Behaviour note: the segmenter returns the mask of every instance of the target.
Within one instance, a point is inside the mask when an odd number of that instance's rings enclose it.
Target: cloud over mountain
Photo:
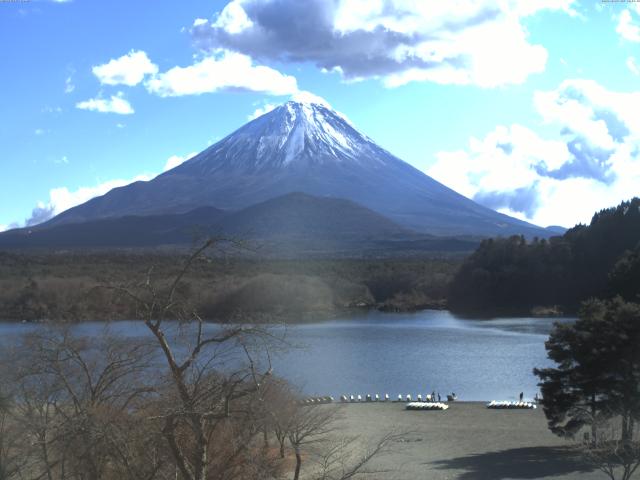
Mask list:
[[[255,64],[251,57],[243,54],[222,49],[217,49],[202,56],[198,56],[190,66],[174,66],[161,73],[158,66],[150,60],[146,52],[139,50],[132,50],[128,53],[103,64],[93,66],[92,71],[102,85],[123,85],[132,87],[143,83],[148,92],[163,97],[171,97],[209,93],[227,90],[240,90],[258,92],[273,95],[289,95],[298,92],[297,82],[294,76],[284,74],[270,67]],[[109,112],[123,114],[129,114],[134,112],[132,107],[123,97],[122,91],[108,99],[99,97],[77,103],[77,108],[101,112]]]
[[[578,222],[588,222],[594,211],[616,204],[637,194],[637,187],[640,183],[640,119],[636,112],[640,111],[640,92],[612,92],[593,80],[565,80],[556,90],[536,92],[533,103],[544,122],[559,129],[553,138],[544,138],[523,125],[498,126],[481,140],[472,137],[468,149],[451,152],[438,152],[436,163],[427,171],[430,175],[480,203],[541,225],[558,224],[570,226]]]
[[[544,71],[548,53],[543,46],[530,43],[523,19],[543,10],[560,10],[573,15],[572,0],[531,2],[524,0],[504,2],[463,0],[453,3],[430,0],[385,0],[366,2],[355,0],[311,0],[303,2],[296,0],[233,0],[211,21],[199,18],[192,25],[192,34],[196,45],[205,50],[227,49],[245,54],[262,62],[309,62],[324,70],[338,72],[348,81],[380,77],[389,88],[415,81],[430,81],[447,84],[473,84],[485,87],[521,83],[531,74]]]
[[[176,66],[164,72],[150,77],[145,84],[148,91],[162,97],[192,95],[215,92],[220,90],[229,89],[253,91],[277,95],[286,95],[294,93],[298,90],[295,77],[283,74],[269,67],[254,64],[250,56],[228,51],[217,51],[186,67]]]
[[[58,187],[54,188],[49,191],[49,199],[45,202],[40,201],[33,209],[29,218],[25,219],[24,226],[31,226],[39,224],[68,209],[85,202],[93,198],[104,194],[113,189],[127,185],[137,181],[147,181],[151,179],[152,175],[143,174],[139,175],[132,179],[115,179],[99,183],[93,186],[70,189],[66,187]],[[16,227],[19,225],[15,224],[10,227]]]

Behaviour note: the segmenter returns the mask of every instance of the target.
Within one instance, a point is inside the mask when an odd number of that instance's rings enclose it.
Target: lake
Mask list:
[[[555,321],[570,321],[570,319],[544,318],[506,318],[490,320],[461,319],[446,311],[428,310],[414,313],[391,313],[371,312],[346,319],[286,327],[286,338],[297,347],[275,355],[273,359],[274,373],[296,383],[307,393],[313,395],[331,395],[337,398],[342,394],[390,394],[394,399],[399,394],[425,394],[435,390],[444,396],[454,391],[461,400],[515,399],[522,390],[530,400],[538,390],[537,379],[532,373],[532,368],[552,365],[546,357],[544,343]],[[3,342],[12,343],[18,335],[42,327],[37,324],[0,323],[0,337]],[[125,336],[136,337],[149,334],[141,322],[124,322],[113,323],[112,330]],[[84,335],[101,335],[105,323],[89,322],[74,327],[75,331]]]

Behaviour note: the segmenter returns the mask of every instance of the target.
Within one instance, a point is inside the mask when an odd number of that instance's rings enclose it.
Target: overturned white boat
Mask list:
[[[487,404],[487,408],[494,409],[535,409],[537,408],[536,404],[532,402],[508,401],[497,401],[493,400]]]
[[[440,402],[410,402],[406,404],[406,410],[446,410],[450,407],[446,403]]]

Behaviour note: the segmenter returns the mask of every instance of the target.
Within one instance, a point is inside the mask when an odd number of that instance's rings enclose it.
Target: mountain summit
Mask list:
[[[291,192],[301,192],[320,197],[340,198],[350,200],[387,217],[401,226],[421,232],[440,235],[504,235],[517,234],[549,236],[543,229],[486,208],[451,190],[380,147],[359,131],[342,115],[322,103],[288,102],[253,120],[181,165],[160,175],[149,182],[138,182],[119,188],[60,214],[48,223],[53,225],[129,215],[153,215],[183,213],[205,205],[226,210],[238,210]]]
[[[367,159],[372,162],[381,161],[381,149],[371,140],[359,132],[341,115],[319,103],[303,103],[291,101],[252,121],[201,154],[189,163],[189,169],[201,169],[202,174],[211,174],[217,171],[234,169],[246,172],[253,172],[265,169],[290,169],[305,168],[325,164],[348,162],[358,163]]]

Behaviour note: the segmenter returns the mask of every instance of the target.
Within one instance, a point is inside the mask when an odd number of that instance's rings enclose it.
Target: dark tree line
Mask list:
[[[457,257],[373,259],[276,259],[256,258],[239,255],[235,256],[215,257],[195,262],[182,281],[201,316],[210,320],[223,320],[240,311],[268,320],[293,320],[297,322],[332,317],[339,313],[362,308],[377,308],[393,310],[408,310],[444,304],[448,284],[462,261]],[[143,251],[129,252],[98,252],[0,253],[0,320],[48,321],[58,323],[91,320],[114,320],[135,318],[136,302],[124,296],[115,301],[108,292],[95,287],[107,283],[116,284],[145,276],[148,265],[153,264],[156,279],[169,279],[176,274],[176,265],[187,259],[183,252],[169,251],[164,254]]]
[[[591,297],[610,298],[619,295],[630,301],[638,299],[640,291],[640,198],[635,198],[616,207],[597,212],[588,226],[579,225],[569,230],[562,236],[529,241],[520,236],[484,240],[479,247],[463,264],[451,283],[449,295],[449,304],[452,310],[464,313],[527,313],[538,306],[559,306],[563,312],[576,312],[581,302]]]

